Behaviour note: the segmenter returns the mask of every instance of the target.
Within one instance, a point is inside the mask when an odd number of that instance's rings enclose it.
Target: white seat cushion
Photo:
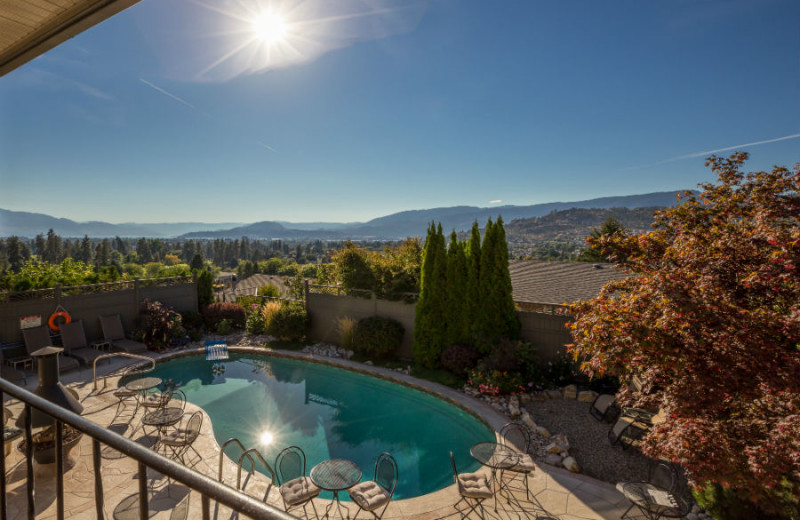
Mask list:
[[[284,501],[289,507],[306,501],[317,496],[321,491],[309,478],[304,476],[290,481],[280,486],[279,491]]]
[[[458,482],[461,494],[466,497],[479,499],[490,498],[493,494],[488,484],[487,478],[485,476],[474,473],[463,473],[458,475]]]
[[[387,490],[373,481],[367,481],[357,484],[348,490],[350,497],[363,509],[367,511],[371,511],[384,505],[392,498]]]

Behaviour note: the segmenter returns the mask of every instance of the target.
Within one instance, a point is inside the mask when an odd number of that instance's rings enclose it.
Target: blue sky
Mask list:
[[[632,0],[628,1],[330,0],[143,0],[139,4],[76,37],[0,79],[0,208],[44,213],[79,221],[144,222],[364,221],[398,211],[457,205],[521,205],[690,188],[713,179],[703,160],[709,152],[733,147],[751,152],[747,170],[769,169],[776,164],[790,167],[800,161],[800,8],[798,0]],[[253,31],[253,21],[264,11],[274,13],[263,40]]]

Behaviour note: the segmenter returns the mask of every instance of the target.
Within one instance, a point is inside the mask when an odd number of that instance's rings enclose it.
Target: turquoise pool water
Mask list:
[[[150,375],[172,382],[184,391],[189,401],[203,408],[211,419],[217,441],[220,445],[231,437],[239,438],[246,448],[257,447],[271,465],[280,450],[289,445],[299,445],[307,455],[307,472],[320,461],[336,458],[352,460],[361,467],[364,480],[373,478],[375,458],[383,451],[391,453],[398,462],[399,482],[394,498],[409,498],[429,493],[450,485],[453,477],[448,452],[453,450],[459,471],[474,471],[480,466],[469,454],[469,448],[477,442],[494,440],[493,432],[469,413],[421,391],[365,375],[320,364],[269,356],[232,354],[229,360],[221,362],[206,361],[203,356],[193,356],[160,363]],[[225,452],[238,461],[240,450],[230,446]],[[266,446],[260,442],[265,431],[274,439]]]

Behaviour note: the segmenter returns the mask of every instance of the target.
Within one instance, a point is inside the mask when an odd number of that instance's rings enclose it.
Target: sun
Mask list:
[[[277,44],[285,40],[288,32],[288,26],[285,19],[279,14],[273,11],[264,11],[257,15],[253,20],[252,25],[252,29],[255,37],[264,43],[272,45]]]

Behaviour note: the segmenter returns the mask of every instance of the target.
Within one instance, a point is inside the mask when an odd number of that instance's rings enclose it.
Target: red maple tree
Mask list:
[[[778,494],[795,502],[800,496],[800,164],[792,170],[777,166],[770,172],[740,173],[748,154],[736,153],[727,158],[710,157],[706,163],[718,175],[718,183],[702,185],[700,194],[685,193],[677,206],[656,213],[652,231],[641,235],[612,234],[588,239],[632,275],[627,279],[608,283],[597,298],[570,306],[575,318],[570,325],[575,342],[569,347],[588,375],[615,374],[625,381],[636,374],[649,392],[638,392],[624,387],[618,397],[625,405],[660,408],[667,420],[650,431],[643,440],[642,451],[655,458],[667,458],[684,465],[695,484],[714,482],[733,489],[741,496],[763,506]]]

